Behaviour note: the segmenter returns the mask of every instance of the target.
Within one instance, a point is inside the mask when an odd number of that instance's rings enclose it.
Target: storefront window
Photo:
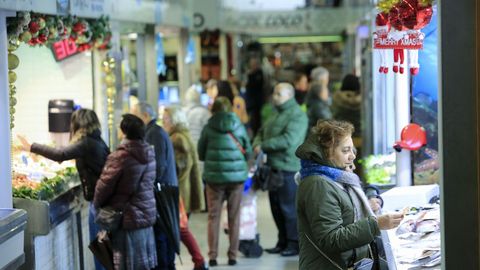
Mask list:
[[[429,25],[425,27],[422,31],[425,35],[423,50],[419,52],[420,73],[412,78],[412,122],[416,123],[423,127],[426,131],[427,137],[427,145],[419,150],[412,153],[413,163],[414,185],[420,185],[438,183],[440,178],[439,173],[438,146],[438,59],[437,30],[437,21],[436,10]]]

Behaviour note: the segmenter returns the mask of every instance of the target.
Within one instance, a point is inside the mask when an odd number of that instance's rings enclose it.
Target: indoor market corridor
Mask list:
[[[239,252],[237,260],[237,265],[233,266],[227,265],[228,257],[227,259],[228,240],[227,235],[221,231],[219,242],[219,256],[217,259],[219,266],[209,268],[215,270],[254,270],[261,270],[274,269],[289,270],[298,269],[298,256],[290,257],[282,257],[276,254],[269,254],[265,252],[260,258],[246,258]],[[258,228],[258,233],[260,233],[260,243],[263,248],[269,248],[274,246],[276,242],[276,236],[277,232],[270,209],[268,197],[268,193],[259,191],[257,194],[258,218],[257,216]],[[195,236],[206,259],[208,262],[207,225],[207,213],[197,213],[190,216],[189,226],[192,232]],[[190,256],[183,243],[181,246],[181,258],[184,265],[180,265],[180,261],[177,256],[176,264],[177,270],[189,270],[193,269],[193,264]]]

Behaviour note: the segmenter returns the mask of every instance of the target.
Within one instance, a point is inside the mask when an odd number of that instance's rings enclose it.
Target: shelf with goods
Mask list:
[[[40,269],[46,266],[48,262],[56,261],[55,255],[39,251],[39,250],[52,248],[48,245],[57,245],[66,240],[64,252],[82,252],[82,261],[85,256],[85,251],[79,249],[81,243],[85,241],[89,234],[84,230],[75,229],[75,224],[87,224],[88,203],[83,198],[80,180],[73,161],[58,163],[37,155],[17,150],[18,146],[14,145],[12,155],[12,167],[13,175],[12,184],[13,208],[26,210],[27,218],[24,237],[25,263],[21,269]],[[69,265],[74,263],[74,258],[67,260]]]
[[[26,199],[46,201],[51,201],[68,190],[80,185],[80,181],[73,161],[66,161],[60,164],[37,155],[28,153],[21,151],[13,151],[12,155],[12,167],[13,171],[12,184],[12,189],[13,197]]]

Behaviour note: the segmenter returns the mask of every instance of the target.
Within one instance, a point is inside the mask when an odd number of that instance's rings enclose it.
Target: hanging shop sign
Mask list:
[[[240,13],[236,12],[226,12],[229,14],[224,17],[224,28],[233,30],[250,32],[251,33],[292,33],[305,32],[307,28],[307,19],[306,12],[275,12],[271,13],[255,12],[244,12]]]
[[[101,16],[101,15],[106,13],[105,6],[105,0],[71,0],[70,10],[70,14],[73,14],[78,16],[87,17],[96,17]]]
[[[70,0],[57,0],[56,3],[57,14],[62,15],[67,15],[69,11],[70,7]]]
[[[387,74],[390,66],[386,63],[388,50],[393,50],[394,63],[392,69],[394,73],[404,73],[406,60],[404,55],[408,54],[408,65],[412,75],[418,74],[420,67],[418,63],[418,51],[423,48],[424,35],[420,30],[426,26],[430,21],[433,15],[432,0],[383,0],[378,2],[377,6],[380,11],[376,17],[375,24],[376,28],[373,34],[373,47],[378,50],[380,57],[380,62],[379,72]]]

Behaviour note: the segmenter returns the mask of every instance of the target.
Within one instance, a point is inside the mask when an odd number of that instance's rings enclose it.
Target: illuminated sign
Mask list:
[[[64,39],[66,40],[59,41],[52,44],[51,47],[53,53],[56,61],[61,61],[65,59],[78,53],[79,53],[78,48],[74,42],[68,39]]]

